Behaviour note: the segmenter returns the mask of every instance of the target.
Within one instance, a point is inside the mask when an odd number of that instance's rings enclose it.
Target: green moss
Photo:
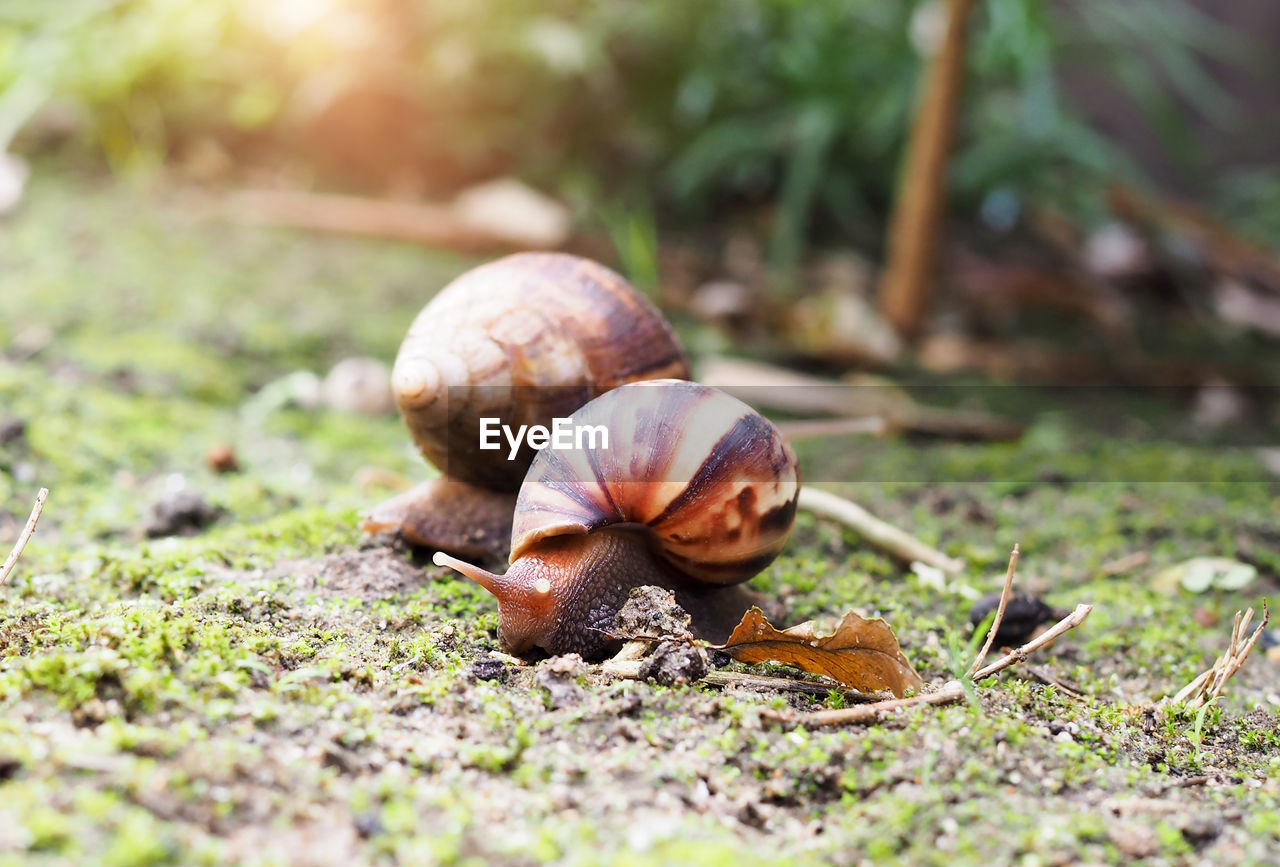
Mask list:
[[[283,864],[311,839],[332,840],[355,860],[665,864],[896,860],[925,864],[1119,860],[1100,800],[1159,791],[1199,773],[1241,784],[1178,789],[1191,805],[1240,813],[1222,838],[1256,861],[1276,842],[1278,739],[1265,699],[1266,660],[1257,655],[1203,719],[1189,709],[1142,710],[1210,664],[1225,643],[1232,614],[1273,585],[1280,556],[1274,531],[1280,485],[1259,481],[1253,456],[1190,442],[1123,442],[1092,429],[1087,412],[1041,417],[1021,444],[861,443],[852,453],[866,471],[839,489],[970,563],[967,572],[938,584],[913,574],[832,523],[801,514],[788,548],[754,585],[787,601],[789,620],[833,621],[849,607],[888,617],[913,663],[934,684],[956,676],[972,654],[971,598],[999,588],[1011,544],[1021,542],[1020,586],[1044,588],[1054,605],[1095,604],[1090,620],[1037,657],[1037,663],[1086,694],[1082,701],[1010,670],[980,685],[971,703],[909,710],[875,727],[793,730],[761,724],[759,709],[834,706],[832,700],[586,681],[582,703],[549,711],[527,668],[476,684],[469,666],[498,648],[496,606],[484,590],[383,550],[360,551],[359,514],[387,492],[362,487],[360,469],[387,468],[411,481],[428,473],[396,420],[278,407],[258,417],[242,410],[254,389],[302,367],[318,371],[353,350],[389,358],[425,294],[464,263],[409,248],[200,225],[170,226],[141,193],[40,178],[0,257],[0,347],[19,337],[17,323],[49,329],[53,339],[36,353],[0,360],[0,408],[28,422],[27,439],[0,446],[0,511],[22,518],[38,483],[53,489],[43,521],[3,594],[0,624],[0,821],[0,864],[43,858],[82,863],[216,863],[246,856]],[[1244,592],[1165,596],[1145,580],[1154,569],[1203,554],[1247,557],[1262,573]],[[141,530],[152,503],[180,479],[225,513],[199,537],[146,540]],[[1155,828],[1164,858],[1203,857],[1171,821]],[[202,460],[216,442],[233,443],[243,472],[215,476]],[[1127,575],[1104,575],[1104,565],[1140,550],[1151,564]],[[1060,456],[1059,475],[1047,482],[1028,471]],[[1180,484],[1146,482],[1158,472],[1188,477]],[[1039,412],[1048,397],[1020,395]],[[1122,481],[1097,482],[1099,467]]]

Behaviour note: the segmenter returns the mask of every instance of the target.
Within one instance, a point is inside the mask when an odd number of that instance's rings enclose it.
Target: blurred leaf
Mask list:
[[[1162,570],[1152,578],[1152,586],[1160,592],[1172,595],[1178,592],[1179,588],[1188,592],[1200,594],[1213,589],[1232,591],[1243,589],[1255,580],[1258,574],[1257,567],[1228,558],[1212,557],[1201,557],[1188,560]]]

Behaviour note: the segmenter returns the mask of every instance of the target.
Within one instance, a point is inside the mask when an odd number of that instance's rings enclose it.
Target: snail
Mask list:
[[[576,429],[603,426],[609,437],[566,450],[542,450],[533,461],[518,495],[511,538],[510,567],[500,576],[443,553],[434,555],[436,565],[450,567],[489,590],[498,599],[501,640],[515,654],[539,647],[552,654],[575,652],[596,659],[620,644],[606,634],[633,587],[652,584],[669,589],[691,617],[694,635],[722,641],[758,597],[740,585],[772,563],[790,533],[800,486],[795,452],[776,427],[741,401],[711,387],[671,379],[625,385],[591,401],[569,417]]]
[[[445,476],[426,482],[374,508],[362,524],[367,533],[398,529],[411,544],[478,558],[504,559],[516,494],[535,451],[525,443],[510,461],[505,448],[491,452],[480,448],[481,419],[492,418],[509,427],[548,425],[610,389],[636,380],[689,377],[688,361],[672,330],[652,303],[615,272],[593,261],[562,253],[520,253],[477,267],[444,287],[416,316],[398,352],[391,379],[395,401],[421,454]]]

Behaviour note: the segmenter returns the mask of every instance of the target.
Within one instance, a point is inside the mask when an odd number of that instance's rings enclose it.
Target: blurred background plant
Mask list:
[[[368,0],[62,0],[56,3],[0,0],[0,148],[24,127],[18,146],[29,151],[70,139],[124,174],[170,163],[200,176],[285,166],[305,183],[331,188],[441,196],[488,176],[517,175],[562,197],[606,228],[639,269],[656,226],[748,223],[765,237],[768,260],[782,272],[793,270],[809,243],[841,238],[876,247],[892,197],[924,57],[938,38],[943,3],[864,0],[729,0],[697,4],[679,0]],[[1030,205],[1044,202],[1084,223],[1100,218],[1107,182],[1158,183],[1208,203],[1257,237],[1275,239],[1280,173],[1265,164],[1219,164],[1204,136],[1246,134],[1257,119],[1218,79],[1246,67],[1257,81],[1273,80],[1278,62],[1244,30],[1217,22],[1191,0],[1062,1],[991,0],[980,5],[969,54],[969,75],[951,186],[952,209],[1006,226]],[[1158,135],[1159,154],[1123,129],[1107,131],[1106,108]]]

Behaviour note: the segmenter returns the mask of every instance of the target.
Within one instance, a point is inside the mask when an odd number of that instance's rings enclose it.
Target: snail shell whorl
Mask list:
[[[611,525],[643,525],[649,529],[658,554],[683,574],[712,584],[737,584],[757,574],[775,558],[792,529],[799,486],[796,453],[775,426],[742,402],[708,386],[670,380],[625,385],[594,400],[572,415],[574,426],[603,425],[608,431],[608,448],[546,449],[535,458],[517,500],[512,537],[511,563],[548,537],[586,533]]]
[[[517,490],[533,455],[530,450],[518,461],[494,460],[494,453],[479,451],[479,418],[499,417],[505,425],[549,425],[553,417],[564,417],[594,397],[624,383],[646,379],[689,376],[688,362],[672,331],[655,307],[619,275],[592,260],[561,253],[521,253],[475,268],[448,284],[416,317],[400,349],[392,376],[393,391],[404,419],[424,456],[452,477],[501,490]]]

